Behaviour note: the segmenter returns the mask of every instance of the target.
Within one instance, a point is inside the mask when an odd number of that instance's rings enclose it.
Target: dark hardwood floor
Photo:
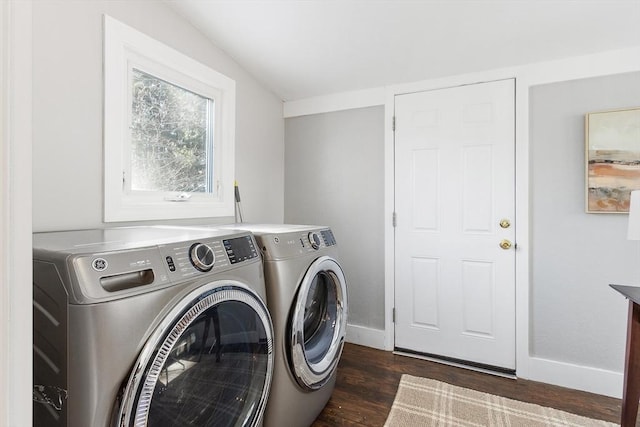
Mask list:
[[[526,380],[505,378],[400,355],[352,344],[346,343],[338,370],[336,387],[330,401],[314,423],[312,427],[337,426],[383,426],[391,407],[402,374],[408,374],[435,379],[457,385],[510,398],[555,408],[593,418],[619,423],[622,400]]]

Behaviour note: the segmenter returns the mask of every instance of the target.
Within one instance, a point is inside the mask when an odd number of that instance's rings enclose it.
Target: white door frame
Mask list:
[[[494,189],[486,194],[491,200],[481,211],[479,222],[474,222],[475,216],[462,215],[459,219],[469,220],[479,228],[474,231],[464,230],[442,218],[435,210],[424,218],[425,224],[418,225],[404,217],[411,213],[402,211],[395,232],[396,249],[395,318],[394,333],[396,346],[450,356],[459,359],[485,363],[507,369],[515,369],[515,250],[503,251],[497,244],[502,237],[514,241],[518,223],[515,213],[515,79],[506,79],[425,92],[416,92],[395,97],[396,123],[401,123],[395,134],[396,168],[409,168],[410,160],[415,161],[416,151],[439,148],[436,163],[441,163],[443,172],[437,174],[444,187],[453,178],[457,187],[452,198],[428,186],[421,189],[427,192],[436,191],[427,198],[441,197],[444,204],[464,204],[468,178],[457,180],[443,170],[454,171],[460,167],[461,155],[472,148],[462,140],[474,137],[471,129],[480,130],[481,136],[472,145],[475,151],[480,146],[493,148],[481,152],[502,169],[494,175],[485,176],[481,165],[476,165],[468,172],[479,179],[488,179],[481,187]],[[435,318],[426,313],[422,318],[417,311],[412,314],[411,294],[417,290],[411,288],[411,274],[397,267],[414,265],[404,256],[423,258],[424,264],[442,250],[443,265],[435,261],[438,279],[463,281],[456,284],[448,283],[441,289],[422,288],[425,292],[460,297],[466,300],[467,291],[464,283],[469,280],[476,291],[484,286],[494,286],[494,291],[486,302],[494,309],[462,307],[443,300],[433,303],[439,313]],[[478,119],[470,129],[455,131],[451,122],[462,124],[465,120],[453,112],[458,108],[485,102],[492,106],[493,116],[489,122]],[[451,269],[445,260],[459,262],[471,260],[492,271],[493,278],[485,276],[470,278],[455,268]],[[424,108],[437,110],[442,113],[442,122],[434,128],[424,129],[412,122],[411,115]],[[406,209],[408,201],[417,196],[397,179],[402,175],[406,180],[408,172],[396,170],[395,194],[396,209]],[[470,243],[466,249],[452,247],[437,238],[432,242],[427,235],[444,237],[451,233],[453,238]],[[515,223],[508,231],[488,225],[487,221],[498,221],[503,216]],[[409,319],[415,315],[428,324],[437,323],[435,329],[418,327]],[[430,143],[423,138],[436,133],[446,140],[447,144]],[[423,339],[434,345],[430,350],[418,341]],[[459,315],[470,314],[470,318],[463,323]],[[479,324],[467,323],[471,318],[479,319]],[[489,334],[481,338],[473,332]],[[433,160],[432,153],[425,158]],[[499,211],[500,218],[493,217]],[[453,138],[448,145],[448,136]]]
[[[395,86],[387,88],[385,109],[385,230],[385,348],[390,351],[394,349],[395,335],[392,314],[395,298],[395,285],[394,281],[395,271],[395,249],[394,228],[392,224],[395,197],[394,188],[394,133],[391,124],[393,123],[395,96],[402,94],[513,78],[515,82],[516,109],[515,162],[515,189],[516,193],[515,208],[516,240],[517,246],[515,259],[516,276],[515,280],[516,294],[516,374],[526,377],[527,370],[529,317],[528,308],[529,229],[528,182],[529,175],[528,162],[528,137],[523,130],[528,127],[521,125],[523,119],[524,103],[528,103],[528,86],[525,87],[517,76],[515,70],[498,70],[489,72]]]
[[[0,382],[3,388],[0,400],[0,425],[12,427],[32,425],[32,195],[32,155],[32,4],[30,0],[0,1],[0,170],[2,174],[0,180],[2,194],[0,202],[0,325]]]
[[[384,349],[393,350],[395,340],[392,313],[395,298],[394,269],[395,246],[392,219],[394,208],[394,135],[392,127],[395,95],[510,78],[514,78],[516,82],[516,130],[515,134],[516,154],[515,158],[516,174],[516,242],[518,246],[516,254],[516,373],[518,377],[545,380],[549,373],[541,371],[540,364],[530,353],[529,342],[530,323],[529,304],[530,234],[529,179],[530,175],[529,160],[529,91],[531,86],[636,71],[640,71],[640,47],[532,64],[518,67],[492,70],[406,84],[385,87],[385,232],[385,316]]]

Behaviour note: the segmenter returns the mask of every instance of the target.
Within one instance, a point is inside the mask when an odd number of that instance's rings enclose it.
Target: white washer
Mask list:
[[[253,236],[247,232],[200,230],[172,227],[133,227],[123,228],[34,234],[34,395],[46,403],[34,403],[34,426],[108,427],[197,425],[202,426],[260,426],[273,373],[273,326],[264,300],[265,292],[262,264]]]
[[[252,231],[263,255],[267,293],[267,305],[273,318],[275,338],[275,368],[271,391],[265,414],[264,422],[266,427],[307,427],[313,423],[328,401],[334,389],[336,378],[336,370],[345,340],[347,313],[347,292],[345,276],[338,260],[337,243],[329,227],[298,225],[263,225],[235,224],[234,227]]]

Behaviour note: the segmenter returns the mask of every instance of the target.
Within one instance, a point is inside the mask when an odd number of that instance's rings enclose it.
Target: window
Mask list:
[[[105,82],[104,91],[104,222],[224,216],[234,216],[233,198],[235,105],[235,82],[227,77],[125,25],[105,15],[104,64]]]
[[[136,191],[213,192],[213,166],[214,100],[189,91],[134,68],[132,72],[131,149],[131,178],[128,182],[128,191]]]

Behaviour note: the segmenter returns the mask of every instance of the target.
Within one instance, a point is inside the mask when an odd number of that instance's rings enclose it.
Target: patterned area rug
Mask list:
[[[589,426],[616,426],[616,424],[584,417],[558,410],[451,385],[440,381],[407,375],[403,375],[390,413],[384,427],[453,426],[509,426],[513,427],[562,426],[584,427]]]

